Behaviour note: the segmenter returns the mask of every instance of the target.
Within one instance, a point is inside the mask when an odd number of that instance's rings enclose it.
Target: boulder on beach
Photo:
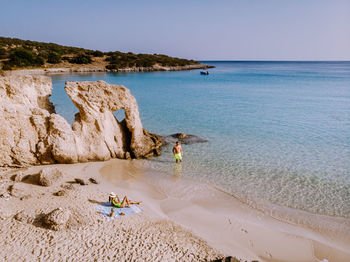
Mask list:
[[[55,209],[43,217],[43,221],[46,227],[53,230],[57,231],[66,228],[68,221],[70,217],[71,213],[68,209],[58,208],[56,209]]]
[[[61,180],[63,176],[61,171],[59,169],[55,168],[47,167],[49,168],[45,168],[40,171],[39,176],[38,183],[43,186],[50,186]]]
[[[75,121],[71,127],[62,116],[55,113],[55,109],[49,98],[52,91],[51,78],[43,76],[8,76],[0,78],[0,167],[20,167],[32,165],[62,163],[71,163],[91,161],[106,160],[113,158],[142,158],[159,155],[162,142],[160,136],[150,133],[142,127],[136,100],[125,86],[111,85],[103,81],[89,82],[67,82],[65,88],[68,95],[80,111],[75,116]],[[120,123],[112,113],[121,109],[125,110],[125,119]]]

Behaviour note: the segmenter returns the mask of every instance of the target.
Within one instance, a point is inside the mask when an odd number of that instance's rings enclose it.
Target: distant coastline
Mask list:
[[[20,74],[27,73],[33,74],[58,73],[91,72],[142,72],[165,71],[174,71],[211,68],[212,66],[190,59],[177,58],[162,54],[135,54],[131,52],[126,53],[118,51],[106,52],[75,47],[64,46],[52,43],[48,43],[24,40],[13,38],[0,37],[0,70],[6,72],[15,72]]]
[[[3,71],[5,75],[24,75],[28,74],[32,75],[55,74],[83,73],[106,72],[120,72],[124,73],[137,72],[155,72],[160,71],[158,72],[165,71],[163,72],[172,71],[182,71],[200,69],[210,68],[214,68],[214,66],[204,64],[199,64],[190,65],[182,66],[164,66],[142,67],[134,67],[115,69],[107,69],[102,66],[83,66],[61,67],[38,68],[22,69],[17,69],[13,70]]]

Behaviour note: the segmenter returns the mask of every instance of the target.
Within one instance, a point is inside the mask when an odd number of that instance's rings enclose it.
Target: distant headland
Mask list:
[[[31,70],[40,73],[59,73],[82,72],[139,72],[162,71],[173,71],[199,69],[213,67],[194,60],[176,58],[161,54],[135,54],[131,52],[125,53],[117,51],[109,52],[60,45],[53,43],[48,43],[18,39],[14,38],[0,37],[0,70],[6,71],[21,70]]]

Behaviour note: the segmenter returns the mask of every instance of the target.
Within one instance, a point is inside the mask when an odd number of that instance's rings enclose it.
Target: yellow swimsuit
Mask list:
[[[181,153],[176,153],[174,156],[175,159],[178,160],[182,160],[182,156]]]

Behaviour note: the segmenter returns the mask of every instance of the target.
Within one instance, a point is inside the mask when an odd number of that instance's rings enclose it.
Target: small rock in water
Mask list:
[[[58,208],[56,209],[55,209],[43,217],[43,221],[46,226],[50,229],[57,231],[66,228],[68,221],[70,217],[71,213],[68,209]]]
[[[85,180],[80,178],[75,178],[75,182],[81,185],[87,185],[87,181],[86,183]]]
[[[100,182],[98,179],[94,178],[89,178],[89,181],[94,184],[99,184]]]
[[[43,186],[50,186],[62,179],[63,176],[61,171],[56,168],[51,168],[45,168],[40,171],[39,176],[39,184]]]

